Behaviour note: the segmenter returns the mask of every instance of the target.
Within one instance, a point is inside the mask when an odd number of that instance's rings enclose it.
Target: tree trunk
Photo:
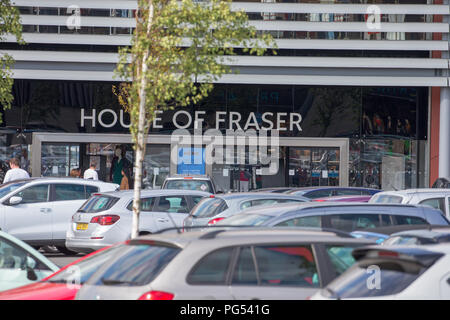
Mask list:
[[[146,48],[142,58],[141,65],[142,71],[140,72],[139,105],[138,129],[135,145],[136,152],[135,159],[135,173],[134,188],[133,211],[131,239],[133,239],[139,236],[140,199],[142,183],[143,164],[144,160],[146,145],[147,128],[146,127],[146,111],[145,107],[146,101],[146,94],[147,80],[146,76],[148,67],[146,62],[147,62],[150,52],[150,48]],[[153,16],[153,4],[150,2],[146,33],[149,37],[151,28]]]

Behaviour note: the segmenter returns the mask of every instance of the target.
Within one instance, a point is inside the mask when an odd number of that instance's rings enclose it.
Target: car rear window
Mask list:
[[[110,209],[110,208],[120,199],[115,197],[103,195],[95,195],[90,198],[82,205],[78,211],[79,212],[91,213],[95,213],[105,211]]]
[[[222,225],[241,226],[256,226],[261,225],[268,220],[272,218],[271,216],[256,214],[239,214],[227,218],[220,221],[215,224],[219,226]]]
[[[136,245],[129,245],[127,250],[123,251],[118,258],[114,260],[112,264],[105,270],[97,281],[96,285],[141,286],[148,284],[156,278],[181,250],[181,249],[173,247],[158,245],[149,245],[140,244]]]
[[[398,203],[398,204],[402,203],[403,199],[404,198],[400,196],[388,195],[375,195],[370,202],[373,203]]]
[[[194,190],[207,192],[214,193],[213,190],[211,182],[207,180],[195,180],[185,179],[182,179],[178,180],[168,180],[165,186],[165,189],[173,189],[190,190]]]
[[[116,245],[118,246],[111,247],[95,254],[83,260],[76,264],[72,265],[51,277],[46,281],[53,283],[62,283],[73,284],[76,280],[77,284],[84,284],[93,274],[96,271],[110,258],[117,254],[121,249],[124,249],[125,245]]]
[[[325,295],[335,298],[352,298],[375,297],[391,295],[399,293],[405,289],[415,281],[426,269],[418,264],[413,262],[399,261],[380,261],[375,263],[374,261],[367,262],[361,261],[352,267],[329,285],[328,290],[324,291]]]
[[[206,198],[198,203],[192,210],[190,215],[196,218],[205,218],[214,216],[219,214],[229,208],[228,207],[228,206],[224,200],[220,198]]]

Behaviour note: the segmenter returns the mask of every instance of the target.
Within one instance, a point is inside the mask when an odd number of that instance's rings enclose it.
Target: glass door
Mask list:
[[[288,171],[289,181],[289,186],[294,187],[323,186],[339,186],[340,154],[339,148],[290,147],[289,150],[289,167]]]
[[[69,176],[71,170],[80,167],[80,144],[42,144],[42,151],[41,174],[43,176]]]

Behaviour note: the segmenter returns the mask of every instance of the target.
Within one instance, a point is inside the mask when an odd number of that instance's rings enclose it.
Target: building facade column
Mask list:
[[[442,87],[440,91],[440,99],[439,138],[439,177],[446,177],[450,178],[450,87]]]

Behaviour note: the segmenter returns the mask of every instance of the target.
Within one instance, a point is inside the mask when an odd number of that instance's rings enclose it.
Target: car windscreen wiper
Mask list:
[[[108,285],[135,285],[138,283],[131,281],[126,281],[118,280],[108,279],[102,278],[101,281],[103,284]]]

